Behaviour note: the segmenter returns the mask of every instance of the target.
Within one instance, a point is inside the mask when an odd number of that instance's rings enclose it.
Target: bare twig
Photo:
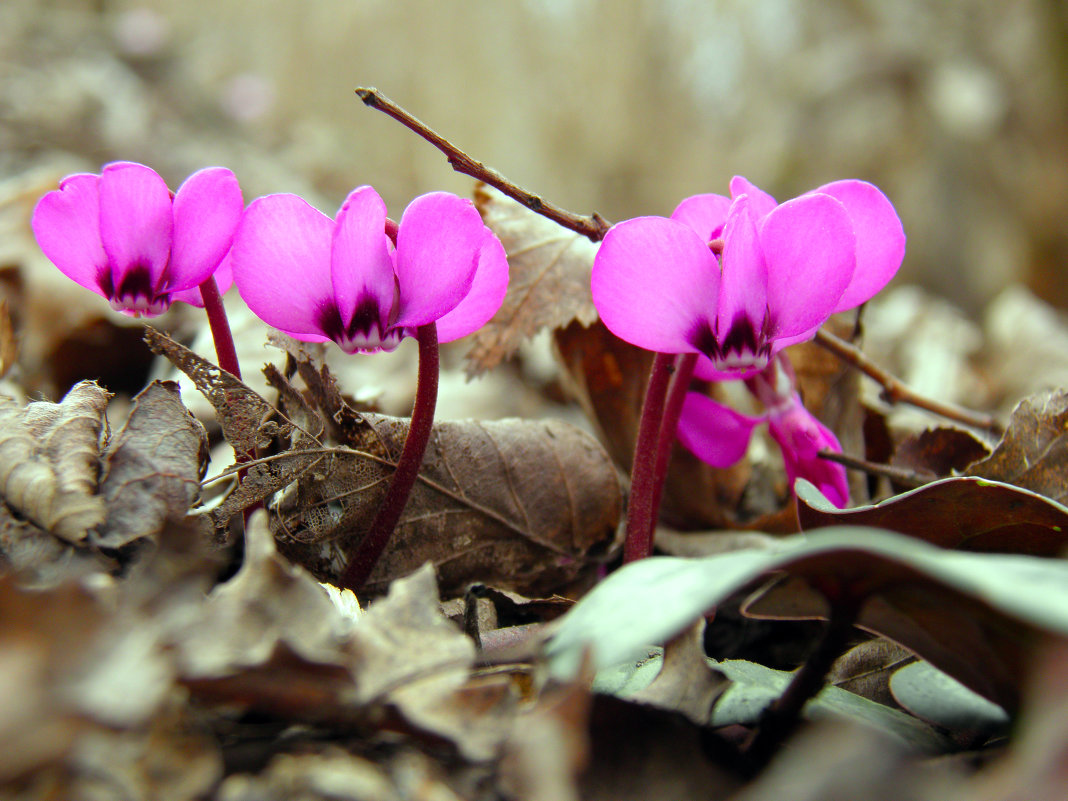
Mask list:
[[[822,328],[817,331],[814,341],[883,386],[883,398],[890,403],[905,403],[971,427],[987,431],[997,436],[1003,433],[1001,426],[992,416],[923,396],[917,393],[893,375],[877,365],[858,348]]]
[[[561,208],[514,184],[497,171],[475,160],[404,109],[373,88],[356,88],[356,93],[365,104],[384,113],[398,121],[433,145],[443,153],[454,170],[491,185],[531,210],[595,242],[601,241],[611,225],[596,212],[588,216],[580,216]]]
[[[820,458],[841,464],[848,468],[887,478],[899,484],[916,488],[936,480],[940,477],[932,473],[922,473],[918,471],[869,461],[828,450],[821,450],[818,454]]]

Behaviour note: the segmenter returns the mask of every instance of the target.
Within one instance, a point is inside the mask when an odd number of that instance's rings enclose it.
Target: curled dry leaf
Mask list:
[[[1063,503],[1068,501],[1068,390],[1057,390],[1036,394],[1021,401],[1013,411],[1006,433],[989,457],[973,463],[964,470],[966,474],[992,479],[1027,489]]]
[[[207,438],[203,427],[182,404],[177,383],[155,381],[135,397],[133,408],[121,431],[110,441],[103,455],[104,467],[99,491],[108,506],[104,524],[91,537],[97,547],[118,548],[140,539],[155,537],[169,520],[177,521],[184,517],[199,495],[199,483],[207,461]]]
[[[109,394],[93,382],[81,382],[73,387],[59,404],[41,401],[21,407],[12,399],[0,397],[0,493],[10,506],[45,530],[68,542],[81,542],[91,529],[103,521],[105,516],[104,501],[96,495],[99,443]]]
[[[961,429],[941,427],[923,431],[906,437],[895,449],[890,464],[895,467],[905,468],[930,477],[946,477],[967,470],[968,466],[988,456],[990,452],[989,448],[972,434]]]
[[[497,314],[472,337],[473,346],[467,356],[469,376],[475,376],[494,367],[514,353],[521,343],[545,327],[553,330],[568,326],[573,320],[587,326],[597,318],[590,290],[590,273],[597,246],[588,240],[527,209],[494,189],[479,184],[475,192],[475,203],[485,223],[500,239],[508,256],[510,279],[506,296]]]
[[[803,530],[836,525],[857,525],[887,529],[925,540],[941,547],[974,551],[1056,556],[1068,545],[1068,508],[1045,497],[1011,485],[969,477],[958,477],[939,480],[873,505],[848,509],[837,509],[809,482],[800,479],[796,484],[798,518]]]
[[[503,420],[436,423],[419,477],[398,525],[366,588],[371,591],[431,560],[436,565],[444,594],[456,594],[472,580],[520,591],[549,591],[579,576],[591,551],[607,552],[618,544],[617,530],[622,512],[622,492],[616,472],[604,450],[587,433],[560,421]],[[362,450],[336,449],[330,473],[308,472],[293,486],[279,506],[275,532],[282,552],[326,581],[336,580],[347,562],[347,555],[375,516],[407,434],[408,420],[366,414]]]

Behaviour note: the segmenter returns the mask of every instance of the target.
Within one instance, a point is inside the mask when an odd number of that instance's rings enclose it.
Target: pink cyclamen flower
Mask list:
[[[46,256],[70,279],[107,299],[115,310],[134,316],[155,316],[167,310],[172,302],[180,301],[204,307],[198,287],[215,273],[222,292],[230,287],[229,268],[219,269],[228,252],[244,208],[240,187],[232,171],[219,167],[203,169],[190,176],[172,196],[162,178],[148,166],[128,162],[117,162],[106,165],[100,174],[74,174],[61,179],[59,189],[47,193],[36,205],[32,220],[35,237]]]
[[[821,450],[843,452],[837,437],[807,410],[796,392],[760,416],[744,415],[701,394],[690,391],[685,398],[678,426],[678,439],[699,458],[715,467],[728,467],[745,456],[754,427],[767,421],[770,434],[780,447],[790,488],[799,476],[811,482],[838,508],[846,506],[849,500],[847,475],[844,466],[817,456]]]
[[[731,198],[712,194],[689,197],[680,203],[670,218],[640,217],[612,226],[595,257],[591,281],[594,302],[605,325],[620,338],[645,349],[667,353],[700,353],[710,360],[697,374],[702,377],[738,377],[764,368],[773,355],[788,345],[811,338],[831,314],[859,305],[880,290],[895,274],[903,258],[905,239],[900,220],[888,199],[873,185],[857,180],[838,181],[781,204],[740,176],[731,180]]]
[[[397,229],[396,246],[385,231],[387,212],[384,202],[370,185],[352,191],[333,220],[293,194],[263,196],[250,204],[237,233],[231,255],[234,279],[245,302],[263,321],[302,341],[335,341],[346,353],[394,350],[404,336],[413,336],[417,327],[436,321],[439,342],[451,341],[472,332],[489,320],[502,303],[508,281],[508,266],[503,246],[484,224],[470,201],[440,191],[415,198],[404,211]]]

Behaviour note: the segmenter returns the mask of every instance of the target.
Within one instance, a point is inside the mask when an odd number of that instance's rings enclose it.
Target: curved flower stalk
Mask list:
[[[766,421],[771,437],[779,444],[791,492],[796,479],[801,477],[813,482],[837,508],[842,508],[850,502],[847,475],[844,466],[820,457],[819,451],[843,452],[836,436],[806,409],[796,389],[786,356],[780,353],[769,367],[746,381],[747,386],[764,404],[765,412],[758,416],[746,415],[696,392],[687,392],[678,423],[678,440],[699,458],[715,467],[726,468],[745,457],[754,428]]]
[[[698,354],[695,376],[716,380],[743,378],[762,371],[783,348],[811,338],[831,314],[859,305],[874,295],[894,276],[904,256],[905,235],[891,202],[873,185],[857,180],[837,181],[781,204],[739,175],[730,182],[731,197],[709,194],[685,198],[670,217],[640,217],[614,225],[603,239],[592,269],[591,286],[594,302],[605,325],[624,341],[661,354]],[[646,498],[633,498],[638,490],[655,500],[664,475],[645,476],[660,462],[637,447],[632,470],[632,506],[640,514],[629,518],[624,560],[628,561],[649,554],[656,512]],[[653,375],[650,381],[640,427],[663,441],[675,437],[676,420],[646,421],[645,416],[666,408],[664,400],[651,398],[649,392],[666,393],[668,382]],[[668,370],[670,362],[657,358],[653,372]]]
[[[303,341],[334,341],[347,353],[392,351],[404,337],[416,337],[419,344],[419,378],[409,433],[384,500],[370,528],[352,556],[340,583],[356,591],[367,581],[397,522],[415,482],[432,428],[438,381],[438,344],[463,337],[487,323],[502,303],[508,282],[508,265],[503,246],[484,224],[471,202],[441,191],[413,199],[396,225],[387,218],[386,205],[372,187],[364,186],[352,191],[333,220],[295,195],[266,195],[250,204],[237,233],[231,256],[234,279],[248,306],[265,322]]]
[[[44,195],[34,210],[31,227],[44,254],[70,279],[107,299],[114,309],[130,316],[157,316],[179,301],[207,309],[221,368],[240,376],[236,355],[220,297],[232,284],[229,268],[223,265],[245,206],[239,185],[231,170],[218,167],[203,169],[190,176],[172,196],[163,179],[148,166],[130,162],[116,162],[105,165],[100,174],[73,174],[62,179],[58,189]]]

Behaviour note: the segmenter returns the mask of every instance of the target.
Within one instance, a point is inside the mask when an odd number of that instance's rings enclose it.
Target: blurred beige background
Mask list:
[[[227,164],[241,177],[247,200],[270,191],[300,191],[330,214],[353,185],[373,183],[396,213],[414,194],[440,188],[467,194],[471,181],[453,174],[438,151],[354,98],[353,87],[373,84],[481,160],[575,212],[599,211],[610,219],[670,211],[684,195],[725,190],[728,177],[739,172],[783,199],[834,179],[857,176],[878,183],[896,204],[910,239],[901,281],[918,281],[976,314],[1006,284],[1022,279],[1054,303],[1068,300],[1064,266],[1068,257],[1068,5],[1059,0],[828,0],[819,4],[797,0],[455,0],[203,0],[135,2],[112,0],[4,0],[0,5],[0,179],[87,168],[118,158],[149,162],[175,185],[192,170],[208,164]]]

